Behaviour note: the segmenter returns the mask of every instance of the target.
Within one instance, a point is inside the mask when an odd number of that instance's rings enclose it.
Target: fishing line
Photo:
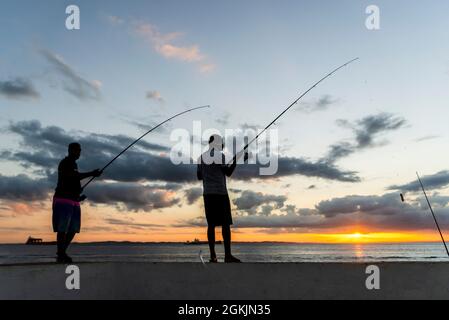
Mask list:
[[[322,78],[305,91],[284,110],[272,121],[260,132],[249,142],[246,144],[244,148],[233,157],[232,163],[236,161],[238,157],[242,155],[244,151],[248,149],[249,145],[251,144],[258,139],[260,135],[261,135],[270,127],[280,118],[292,107],[301,99],[317,86],[319,84],[326,79],[331,76],[338,71],[346,66],[359,59],[358,57],[351,60],[336,68]]]
[[[149,130],[145,133],[135,140],[117,155],[104,166],[101,170],[102,172],[106,169],[116,160],[129,149],[146,136],[150,133],[171,120],[177,117],[192,111],[204,108],[211,108],[209,107],[211,106],[208,105],[189,109],[179,113],[165,120]],[[93,176],[95,177],[91,177],[82,187],[82,191],[83,190],[97,177]]]
[[[425,197],[429,208],[431,212],[436,225],[440,235],[448,256],[449,258],[449,251],[444,238],[437,220],[435,214],[433,210],[430,202],[427,195],[423,184],[417,171],[416,173],[417,177],[420,184]]]

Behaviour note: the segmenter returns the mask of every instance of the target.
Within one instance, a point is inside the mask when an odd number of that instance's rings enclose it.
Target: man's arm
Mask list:
[[[226,176],[229,177],[232,175],[236,167],[237,163],[237,156],[238,155],[234,156],[232,163],[230,165],[226,165],[226,163],[223,167],[223,171]],[[245,163],[248,159],[248,153],[245,152],[244,155],[244,161]]]
[[[99,169],[95,169],[95,170],[89,172],[83,173],[78,173],[78,177],[80,181],[81,180],[91,177],[99,177],[102,173],[103,172]]]
[[[201,169],[201,163],[198,163],[197,166],[197,179],[199,180],[203,180],[203,177]]]
[[[66,165],[63,165],[59,167],[59,171],[63,176],[71,178],[75,178],[81,180],[85,179],[86,178],[94,176],[97,177],[101,175],[102,171],[98,169],[95,170],[90,172],[82,173],[78,172],[77,168],[75,167],[70,167]]]
[[[237,162],[235,157],[234,156],[233,162],[229,165],[223,165],[223,171],[226,176],[229,177],[232,175],[236,167],[236,162]]]
[[[74,179],[78,179],[79,177],[79,173],[77,167],[68,163],[67,160],[63,160],[59,165],[58,170],[58,174],[65,179],[66,178]]]

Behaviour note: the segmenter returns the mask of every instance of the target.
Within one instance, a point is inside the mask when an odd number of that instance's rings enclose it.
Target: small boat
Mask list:
[[[183,244],[190,245],[201,245],[208,244],[208,241],[200,241],[200,240],[196,238],[192,241],[188,241]],[[214,243],[218,244],[222,244],[222,241],[217,241]]]
[[[49,242],[45,242],[40,238],[33,238],[30,235],[25,244],[28,245],[54,245],[57,243],[54,241]]]

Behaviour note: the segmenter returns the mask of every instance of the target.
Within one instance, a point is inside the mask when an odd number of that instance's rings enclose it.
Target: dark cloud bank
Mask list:
[[[297,228],[301,229],[342,227],[360,224],[373,230],[398,229],[433,229],[433,223],[425,206],[419,201],[401,203],[397,192],[376,196],[362,196],[354,195],[319,202],[313,209],[301,208],[288,204],[285,196],[267,194],[246,190],[233,190],[233,204],[236,209],[236,226],[243,228],[253,227],[268,228]],[[96,182],[86,191],[92,203],[113,205],[122,210],[139,211],[148,211],[180,205],[184,199],[189,205],[195,203],[201,196],[201,188],[191,186],[197,183],[195,165],[173,165],[168,157],[169,147],[144,141],[124,155],[107,170],[102,180]],[[0,176],[1,199],[9,201],[33,201],[50,196],[55,183],[55,170],[60,159],[65,156],[67,144],[75,140],[82,144],[84,157],[79,161],[80,170],[89,170],[104,165],[127,144],[134,139],[123,135],[90,134],[82,132],[68,132],[56,126],[43,127],[38,121],[10,123],[8,130],[21,138],[20,151],[9,150],[0,152],[0,158],[17,162],[34,173],[35,178],[24,175],[10,177]],[[335,164],[337,160],[356,152],[385,144],[377,140],[383,133],[396,130],[404,126],[405,121],[390,114],[378,114],[352,123],[340,121],[341,125],[352,130],[354,134],[352,141],[340,142],[331,146],[327,156],[315,162],[300,158],[284,157],[279,158],[279,172],[274,176],[260,176],[258,165],[241,165],[236,172],[235,179],[255,181],[297,175],[354,183],[361,180],[356,172],[340,170]],[[449,172],[443,171],[434,175],[422,177],[429,190],[441,188],[449,184]],[[442,224],[447,223],[447,207],[448,199],[439,196],[438,201]],[[388,190],[418,191],[416,181],[399,186],[391,186]],[[183,222],[177,226],[195,226],[204,224],[204,217]]]
[[[317,230],[323,230],[331,228],[352,228],[360,226],[371,231],[422,230],[434,230],[435,226],[430,213],[425,202],[419,199],[404,203],[400,200],[398,193],[388,193],[379,196],[373,195],[364,196],[352,195],[319,202],[313,209],[299,208],[293,205],[286,205],[284,197],[265,194],[255,193],[251,191],[244,191],[237,194],[233,202],[239,212],[234,220],[236,228],[277,228],[302,232],[312,229]],[[445,228],[449,228],[449,197],[434,197],[440,224]],[[205,226],[205,219],[201,216],[195,219],[179,223],[177,226]]]
[[[67,145],[74,141],[80,141],[84,153],[79,161],[80,170],[85,171],[101,167],[122,150],[123,146],[132,142],[133,138],[122,135],[90,134],[82,132],[68,132],[57,126],[43,126],[37,121],[25,121],[10,124],[7,130],[20,138],[20,151],[5,150],[0,153],[0,159],[13,161],[34,172],[38,179],[25,176],[10,177],[0,176],[0,183],[6,191],[2,193],[2,199],[14,200],[14,194],[17,200],[34,200],[33,192],[39,194],[39,198],[45,198],[45,194],[50,193],[55,184],[56,176],[55,171],[59,162],[66,154]],[[110,182],[96,183],[89,187],[88,194],[91,201],[98,203],[124,206],[127,210],[150,210],[172,206],[181,202],[181,196],[166,198],[168,192],[184,187],[196,182],[196,165],[173,165],[168,155],[169,147],[142,141],[135,148],[131,149],[115,162],[105,173],[103,179]],[[258,165],[242,165],[236,172],[235,179],[243,180],[270,179],[294,175],[301,175],[345,182],[356,182],[360,180],[356,173],[338,169],[335,165],[322,162],[312,162],[299,158],[280,157],[279,162],[279,170],[276,176],[260,176]],[[192,204],[201,193],[197,188],[185,191],[187,202]],[[141,183],[160,184],[155,187],[142,187]],[[17,195],[22,188],[24,194]],[[27,194],[31,195],[28,199]]]

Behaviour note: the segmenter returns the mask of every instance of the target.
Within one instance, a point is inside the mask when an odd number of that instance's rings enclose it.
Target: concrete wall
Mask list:
[[[0,266],[0,299],[360,299],[449,299],[449,263],[380,263],[376,265],[380,268],[380,290],[367,290],[365,284],[367,276],[365,272],[367,264],[331,263],[276,263],[256,264],[250,263],[236,264],[164,263],[78,263],[80,270],[80,290],[67,291],[65,284],[66,280],[65,265],[49,264],[41,264],[21,266]]]

